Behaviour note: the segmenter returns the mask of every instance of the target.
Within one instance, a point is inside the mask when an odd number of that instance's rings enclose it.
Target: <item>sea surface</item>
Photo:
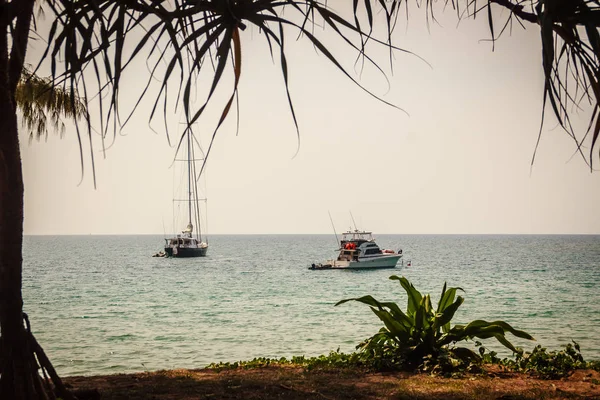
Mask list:
[[[465,302],[456,314],[454,322],[466,323],[474,319],[503,320],[532,334],[538,341],[513,340],[527,351],[539,344],[555,351],[573,340],[580,344],[585,359],[600,360],[600,236],[430,235],[380,235],[375,238],[381,247],[404,251],[404,265],[392,270],[354,271],[312,271],[307,269],[310,264],[335,256],[336,241],[334,235],[218,235],[209,237],[208,257],[192,259],[152,258],[165,242],[161,236],[26,236],[24,246],[23,291],[25,306],[34,333],[61,376],[90,375],[179,368],[199,368],[213,362],[299,355],[316,356],[336,349],[350,353],[359,342],[377,332],[381,324],[367,306],[353,302],[334,307],[338,300],[370,294],[381,301],[396,301],[402,308],[406,308],[406,296],[399,283],[388,279],[393,274],[404,275],[423,293],[430,293],[436,303],[444,283],[464,289]],[[484,342],[488,348],[507,356],[500,344],[491,339]]]

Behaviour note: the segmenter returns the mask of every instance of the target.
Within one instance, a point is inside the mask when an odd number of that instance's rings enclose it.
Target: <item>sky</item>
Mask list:
[[[235,115],[226,122],[217,135],[202,183],[207,199],[205,229],[210,234],[299,234],[332,232],[329,211],[338,232],[352,228],[351,212],[359,228],[382,234],[600,234],[600,172],[592,172],[578,155],[570,138],[558,129],[552,117],[547,119],[533,166],[531,166],[541,120],[543,85],[539,31],[532,26],[526,31],[517,27],[497,41],[493,52],[486,17],[457,23],[453,10],[439,11],[437,24],[427,25],[422,14],[416,13],[394,33],[394,43],[423,57],[430,66],[416,57],[396,51],[392,74],[385,49],[372,47],[372,54],[388,74],[389,84],[373,67],[354,67],[355,55],[327,31],[323,35],[353,77],[375,94],[407,112],[385,105],[355,85],[303,39],[287,42],[290,88],[300,131],[299,142],[287,102],[280,69],[270,57],[266,43],[253,28],[242,33],[242,73],[240,85],[240,131],[236,134]],[[160,122],[149,125],[150,104],[145,101],[103,158],[97,138],[94,152],[97,184],[94,188],[86,142],[83,180],[75,128],[68,123],[64,138],[51,134],[46,140],[29,142],[25,133],[20,134],[25,186],[25,234],[167,234],[185,228],[173,225],[173,153]],[[230,90],[230,78],[223,83],[215,102],[195,129],[205,149]],[[125,74],[121,103],[130,108],[149,73],[141,62]],[[175,110],[169,125],[172,139],[182,130]],[[42,51],[41,44],[33,44],[27,56],[33,63]],[[588,125],[583,113],[575,124],[582,130]]]

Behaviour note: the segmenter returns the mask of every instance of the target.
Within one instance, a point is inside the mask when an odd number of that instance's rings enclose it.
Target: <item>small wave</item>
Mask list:
[[[124,335],[109,336],[108,339],[110,341],[122,341],[136,338],[136,335],[130,334],[122,334]]]

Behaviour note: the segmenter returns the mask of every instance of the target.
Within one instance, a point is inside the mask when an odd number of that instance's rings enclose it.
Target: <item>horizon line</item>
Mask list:
[[[459,233],[373,233],[374,236],[383,235],[391,235],[420,236],[430,235],[443,236],[483,236],[487,235],[508,236],[563,236],[567,235],[574,236],[600,236],[600,232],[596,233],[517,233]],[[23,236],[160,236],[167,237],[164,233],[23,233]],[[235,235],[242,236],[265,235],[319,235],[328,236],[332,233],[214,233],[203,236],[231,236]]]

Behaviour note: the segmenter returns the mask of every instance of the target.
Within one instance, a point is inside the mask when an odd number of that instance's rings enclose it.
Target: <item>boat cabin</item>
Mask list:
[[[340,243],[341,246],[337,261],[355,261],[361,258],[369,257],[382,254],[383,253],[379,246],[375,243],[371,232],[369,232],[354,230],[356,231],[349,231],[342,234],[342,239]]]
[[[178,234],[176,238],[165,239],[168,247],[182,247],[193,248],[198,247],[198,240],[194,238],[179,235]]]

